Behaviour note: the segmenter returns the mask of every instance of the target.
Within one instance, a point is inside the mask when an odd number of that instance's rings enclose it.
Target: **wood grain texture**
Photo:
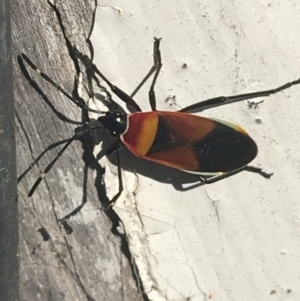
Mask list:
[[[20,269],[20,292],[21,300],[115,300],[142,300],[135,283],[130,262],[126,256],[126,241],[122,237],[112,234],[114,216],[101,210],[101,201],[105,200],[105,186],[101,182],[103,170],[92,158],[92,141],[89,137],[73,143],[55,165],[30,199],[26,196],[40,173],[57,153],[62,146],[49,150],[37,163],[33,164],[46,147],[54,143],[71,137],[77,127],[86,120],[86,114],[49,84],[41,78],[26,65],[28,71],[39,87],[40,92],[32,86],[21,71],[17,56],[23,52],[41,69],[72,95],[76,81],[76,71],[74,61],[70,55],[66,42],[67,40],[83,53],[89,54],[88,39],[92,26],[95,2],[75,0],[55,1],[53,7],[49,1],[22,0],[12,2],[14,85],[16,108],[17,162],[19,181],[20,241],[19,251]],[[69,219],[68,223],[74,231],[69,236],[59,220],[82,203],[85,203],[81,211]],[[47,241],[47,232],[51,236]]]
[[[18,272],[19,268],[18,259],[18,244],[19,240],[18,231],[18,214],[17,191],[16,151],[15,134],[13,85],[12,76],[11,33],[10,10],[10,3],[6,0],[0,0],[0,41],[0,109],[0,207],[0,292],[1,300],[19,300],[19,281]]]

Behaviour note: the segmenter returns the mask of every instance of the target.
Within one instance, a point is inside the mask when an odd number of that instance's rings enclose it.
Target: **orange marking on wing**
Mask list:
[[[153,143],[157,131],[158,121],[158,114],[155,112],[139,112],[129,115],[128,119],[129,125],[128,129],[121,137],[123,143],[131,152],[137,156],[141,157],[145,156],[148,151]]]

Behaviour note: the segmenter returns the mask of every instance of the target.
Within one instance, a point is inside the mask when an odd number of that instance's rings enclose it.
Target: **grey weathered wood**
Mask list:
[[[92,161],[86,150],[83,160],[83,147],[79,141],[74,142],[55,165],[30,199],[26,196],[39,174],[51,160],[60,148],[53,149],[46,153],[38,163],[24,175],[27,169],[48,145],[73,136],[76,125],[66,121],[54,111],[29,83],[22,73],[16,58],[22,52],[26,53],[40,68],[72,95],[76,75],[74,63],[69,54],[61,29],[63,25],[67,37],[79,50],[88,54],[88,46],[86,42],[92,26],[95,2],[75,0],[56,1],[55,4],[61,16],[61,25],[50,3],[45,0],[20,0],[12,3],[13,40],[14,86],[16,105],[17,167],[20,178],[19,187],[20,233],[20,292],[21,300],[115,300],[141,300],[132,273],[129,262],[121,250],[121,239],[111,232],[112,222],[102,210],[98,195],[101,194],[99,181],[102,176],[98,173],[98,190],[95,186],[96,164],[89,163],[89,169],[86,162]],[[27,70],[56,110],[69,120],[81,122],[84,115],[81,110],[42,79],[27,66]],[[80,213],[70,218],[68,222],[74,231],[71,235],[67,235],[59,220],[79,205],[86,198],[87,202]],[[45,242],[38,230],[42,227],[46,228],[52,238]]]
[[[0,299],[10,301],[18,300],[19,296],[18,259],[17,255],[18,249],[18,213],[17,192],[16,159],[15,133],[13,92],[12,77],[11,42],[10,2],[6,0],[0,0],[0,94],[0,186]]]

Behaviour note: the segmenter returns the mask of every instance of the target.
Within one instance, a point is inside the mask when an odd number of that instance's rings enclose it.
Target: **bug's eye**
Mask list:
[[[116,131],[112,131],[111,133],[110,131],[111,136],[117,136],[117,132]]]
[[[116,120],[119,120],[121,117],[121,113],[119,112],[115,112],[114,116]]]

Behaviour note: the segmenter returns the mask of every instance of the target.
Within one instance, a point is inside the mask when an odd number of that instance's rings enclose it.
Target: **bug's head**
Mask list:
[[[116,136],[120,135],[126,130],[127,124],[127,115],[118,111],[107,111],[105,115],[98,118],[98,121],[109,131],[112,136]]]

